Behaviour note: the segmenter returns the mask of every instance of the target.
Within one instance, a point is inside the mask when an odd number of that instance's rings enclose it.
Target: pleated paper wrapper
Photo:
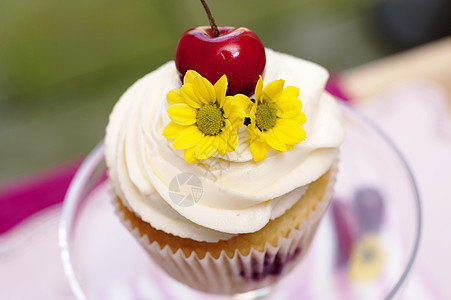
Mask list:
[[[243,255],[237,249],[232,257],[228,257],[223,250],[217,259],[209,253],[201,259],[194,251],[187,258],[180,248],[174,253],[168,245],[161,248],[157,241],[150,243],[147,235],[142,235],[138,229],[133,227],[130,221],[124,218],[124,213],[115,209],[122,222],[134,236],[158,265],[175,279],[195,289],[208,293],[233,295],[263,288],[274,283],[287,273],[304,257],[313,238],[321,219],[325,212],[331,200],[337,172],[337,164],[336,162],[329,172],[329,179],[321,200],[317,204],[315,209],[311,211],[306,219],[302,220],[298,228],[292,228],[287,237],[279,237],[276,248],[267,242],[263,252],[252,248],[247,255]]]

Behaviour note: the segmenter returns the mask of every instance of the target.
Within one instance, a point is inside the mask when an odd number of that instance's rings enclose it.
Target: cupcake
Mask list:
[[[118,101],[110,116],[105,139],[105,154],[109,177],[115,196],[114,201],[119,218],[159,266],[174,278],[196,289],[213,294],[237,294],[265,287],[272,284],[288,272],[307,252],[320,220],[329,204],[337,171],[338,149],[344,137],[339,110],[333,98],[323,90],[329,75],[325,69],[313,63],[268,49],[264,49],[264,69],[248,82],[254,89],[238,88],[233,82],[234,76],[225,72],[217,79],[210,79],[199,70],[191,69],[182,71],[176,62],[170,61],[133,84]]]

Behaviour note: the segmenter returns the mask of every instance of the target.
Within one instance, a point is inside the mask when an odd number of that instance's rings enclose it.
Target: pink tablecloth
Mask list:
[[[80,159],[55,168],[38,173],[3,185],[0,189],[0,235],[6,232],[33,214],[52,205],[62,202],[67,189],[80,163]]]

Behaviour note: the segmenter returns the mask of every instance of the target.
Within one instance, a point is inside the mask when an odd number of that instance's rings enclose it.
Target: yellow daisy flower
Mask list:
[[[293,145],[297,144],[306,138],[306,134],[301,125],[305,123],[306,117],[302,110],[302,102],[298,99],[299,95],[299,88],[292,86],[284,87],[284,80],[277,80],[270,83],[263,89],[263,81],[261,75],[255,89],[255,100],[252,104],[249,115],[250,121],[248,128],[251,137],[250,144],[250,151],[255,161],[261,161],[265,159],[270,149],[274,149],[280,151],[287,151],[293,148]]]
[[[168,140],[173,141],[173,147],[176,149],[184,149],[184,157],[187,162],[193,163],[210,157],[214,154],[219,153],[222,157],[226,151],[230,152],[234,151],[238,143],[238,136],[236,130],[243,125],[245,115],[244,106],[246,102],[246,96],[240,94],[233,96],[226,96],[227,84],[227,79],[225,74],[213,85],[205,78],[193,70],[189,70],[184,77],[184,82],[181,88],[172,90],[167,95],[167,100],[170,105],[168,112],[169,116],[172,121],[164,128],[163,134]]]

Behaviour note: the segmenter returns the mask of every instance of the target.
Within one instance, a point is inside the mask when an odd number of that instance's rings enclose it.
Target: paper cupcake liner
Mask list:
[[[278,237],[277,247],[267,243],[263,252],[252,248],[247,255],[243,255],[237,249],[232,257],[227,256],[224,249],[216,259],[208,252],[205,257],[201,258],[194,252],[187,258],[180,248],[174,254],[168,244],[161,248],[157,241],[151,242],[146,235],[142,235],[138,228],[134,227],[130,221],[126,219],[123,212],[118,209],[116,211],[122,222],[140,243],[157,264],[175,279],[195,289],[214,294],[236,294],[263,288],[273,283],[292,270],[296,263],[304,257],[314,236],[321,219],[325,212],[331,200],[337,172],[337,162],[331,169],[326,187],[321,199],[317,204],[315,209],[311,211],[306,219],[302,220],[298,228],[292,228],[287,237]]]

